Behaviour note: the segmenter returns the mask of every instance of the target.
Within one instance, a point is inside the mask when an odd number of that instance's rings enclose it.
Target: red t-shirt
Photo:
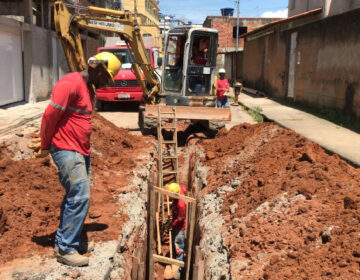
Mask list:
[[[41,131],[41,149],[48,150],[51,144],[55,145],[59,149],[75,151],[87,156],[90,154],[90,136],[92,131],[91,116],[93,106],[94,92],[89,90],[80,73],[74,72],[66,75],[55,84],[52,94],[50,103],[46,109],[42,118]]]
[[[206,65],[207,61],[207,58],[205,52],[202,51],[196,54],[192,57],[193,63],[197,65]]]
[[[226,96],[224,96],[225,89],[227,92],[230,88],[229,87],[229,83],[227,79],[225,77],[223,80],[219,79],[217,79],[217,97],[218,99],[222,99],[226,98]]]
[[[172,216],[173,218],[172,227],[178,230],[185,230],[186,226],[186,203],[184,200],[178,199],[180,200],[175,199],[172,203]],[[181,185],[180,187],[181,189],[181,194],[184,195],[186,190],[186,187]]]

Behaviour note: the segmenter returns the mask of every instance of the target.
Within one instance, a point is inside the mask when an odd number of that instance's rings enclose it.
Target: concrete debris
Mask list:
[[[224,223],[224,219],[219,212],[223,201],[220,197],[215,194],[209,194],[202,197],[200,211],[201,214],[199,223],[202,230],[203,236],[202,240],[200,242],[200,247],[204,254],[205,258],[205,279],[230,279],[229,274],[230,267],[229,263],[227,250],[223,244],[223,238],[221,234],[222,230],[222,226]]]
[[[236,211],[238,207],[238,203],[235,203],[231,205],[230,208],[230,213],[232,214],[236,213]]]

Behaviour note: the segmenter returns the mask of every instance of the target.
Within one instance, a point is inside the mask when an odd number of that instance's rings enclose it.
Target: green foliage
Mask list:
[[[262,108],[261,108],[257,106],[256,106],[249,109],[245,109],[253,118],[256,122],[261,123],[265,122],[264,121],[264,119],[261,113],[262,112]]]

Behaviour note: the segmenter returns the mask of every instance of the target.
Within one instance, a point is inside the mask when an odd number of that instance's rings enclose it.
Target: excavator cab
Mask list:
[[[170,106],[177,106],[177,119],[191,120],[193,125],[189,128],[188,133],[200,130],[209,136],[214,135],[219,128],[223,127],[225,121],[231,120],[230,108],[216,108],[216,62],[218,39],[218,30],[207,28],[196,28],[189,26],[182,26],[171,29],[166,36],[163,64],[161,91],[157,94],[160,98],[160,104],[169,106],[169,108],[164,108],[161,110],[170,110]],[[154,105],[147,105],[143,108],[140,108],[139,121],[140,128],[144,134],[155,134],[156,130],[156,124],[155,120],[158,115],[158,108]]]
[[[162,103],[167,105],[184,106],[196,106],[215,107],[216,102],[216,98],[213,93],[213,85],[215,80],[216,70],[216,57],[218,32],[214,29],[202,28],[178,27],[169,31],[166,40],[165,49],[164,64],[162,76]]]

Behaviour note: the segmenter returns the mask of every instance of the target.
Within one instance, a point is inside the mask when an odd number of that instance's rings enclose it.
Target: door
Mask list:
[[[295,91],[294,93],[295,87],[295,73],[296,57],[297,37],[297,32],[295,32],[291,34],[290,50],[289,59],[289,65],[288,82],[288,86],[287,97],[292,98],[296,97],[295,96]]]
[[[206,96],[210,95],[212,87],[212,74],[213,76],[216,68],[216,66],[217,33],[197,31],[193,31],[190,36],[191,39],[190,44],[187,69],[186,94],[188,96]],[[228,73],[232,72],[230,69]]]
[[[23,83],[23,64],[21,42],[21,32],[20,27],[11,27],[6,25],[0,24],[0,71],[0,82],[1,86],[0,101],[0,106],[24,100]]]

